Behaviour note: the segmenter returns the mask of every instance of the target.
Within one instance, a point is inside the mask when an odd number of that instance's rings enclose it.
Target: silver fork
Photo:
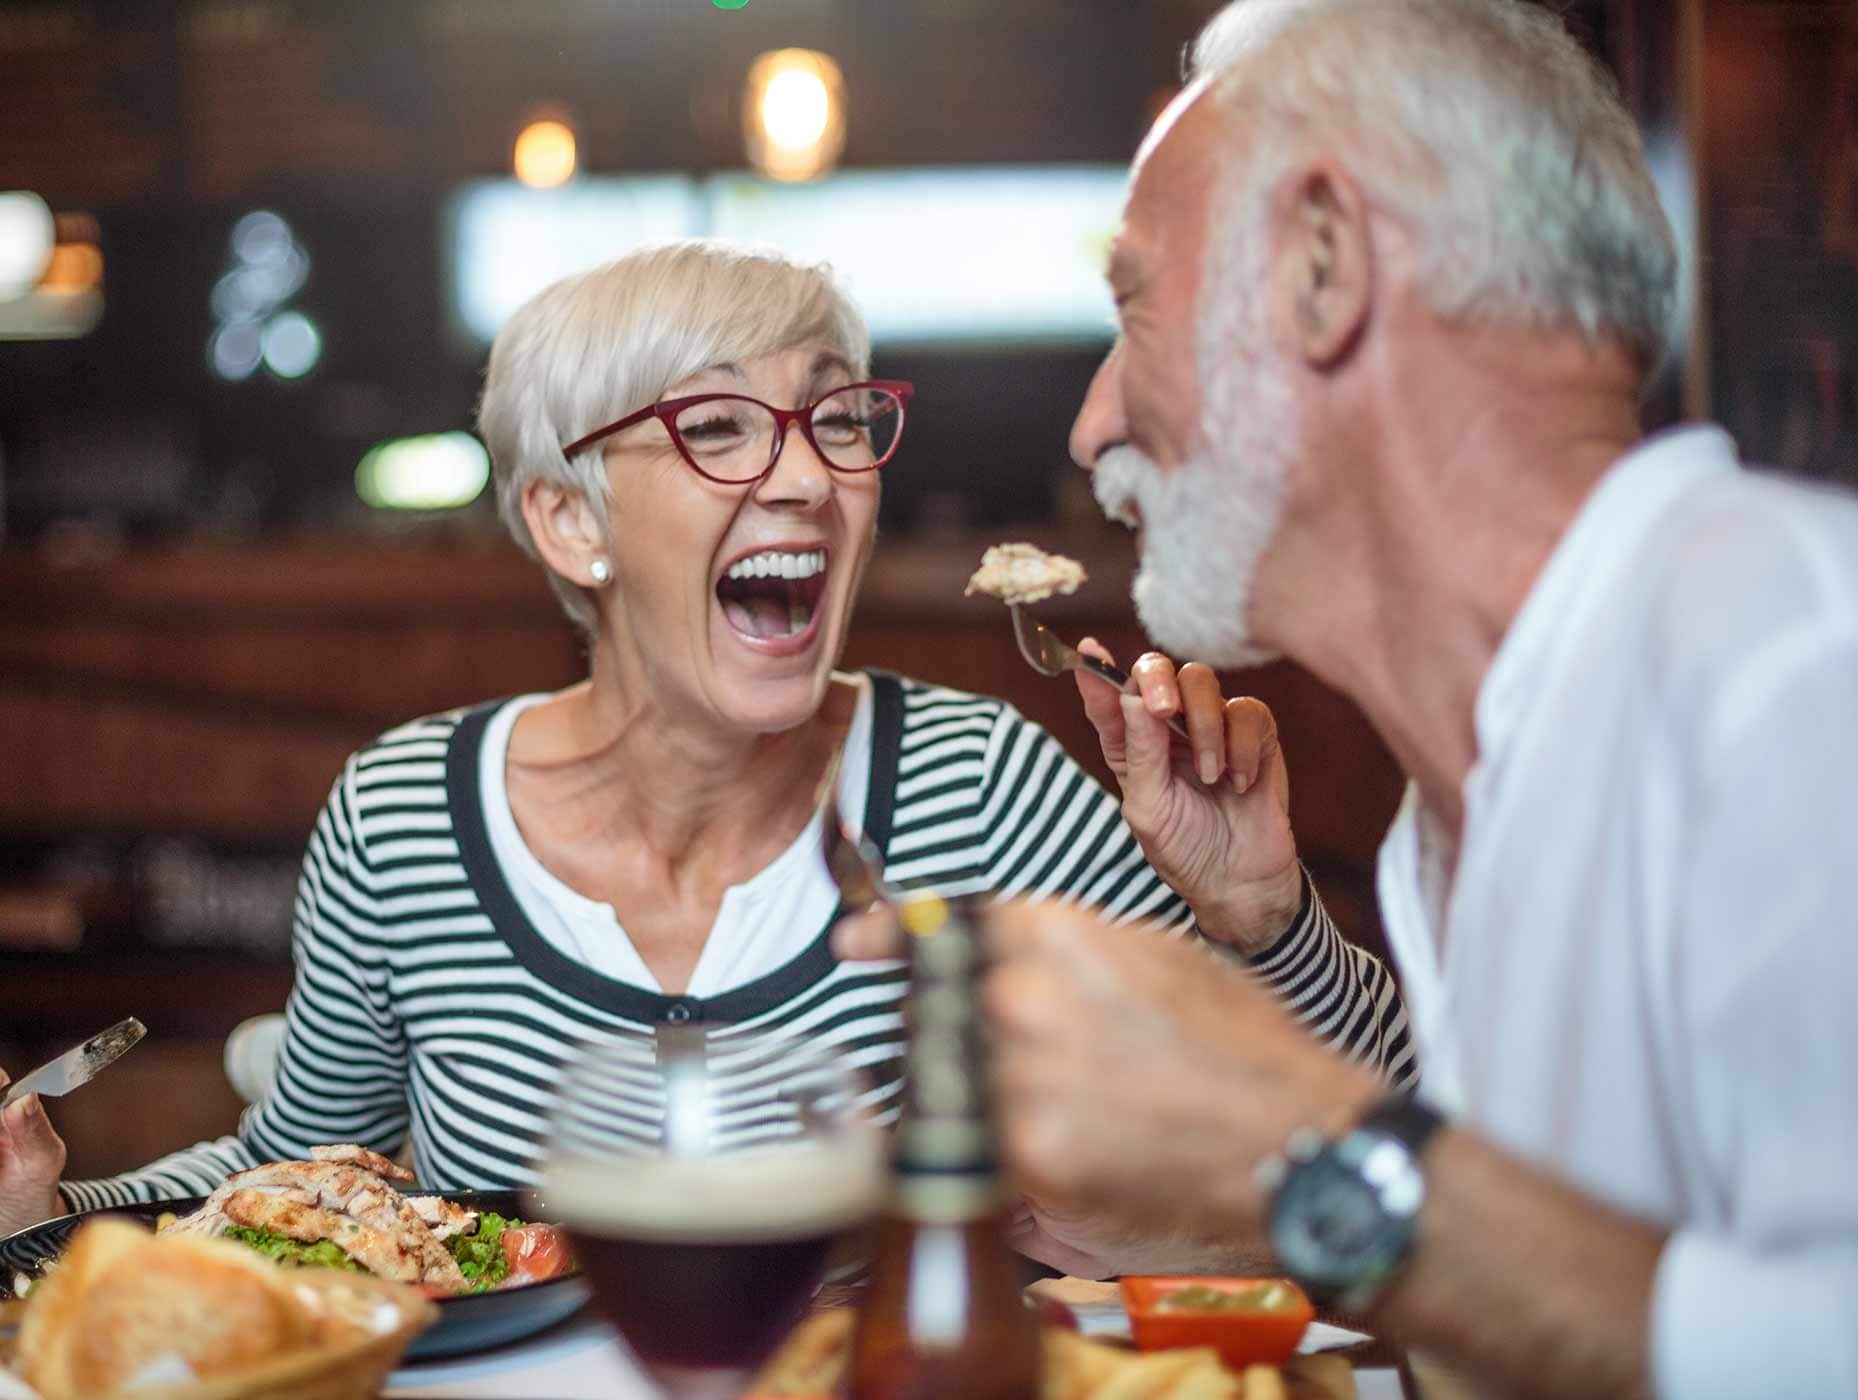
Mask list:
[[[843,819],[836,803],[837,776],[842,756],[842,750],[828,769],[815,803],[823,809],[821,842],[825,864],[847,907],[854,911],[862,911],[874,904],[884,904],[894,909],[906,899],[884,880],[882,855],[862,828],[854,832]]]
[[[1033,618],[1019,605],[1009,605],[1016,639],[1022,655],[1032,668],[1041,674],[1054,677],[1074,670],[1088,673],[1128,694],[1136,693],[1130,675],[1116,666],[1080,652]],[[1175,715],[1167,721],[1170,729],[1182,739],[1192,739],[1179,717]]]

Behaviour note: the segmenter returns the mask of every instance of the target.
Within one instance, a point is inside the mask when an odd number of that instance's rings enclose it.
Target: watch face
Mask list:
[[[1280,1263],[1294,1278],[1319,1291],[1342,1291],[1383,1276],[1398,1263],[1411,1232],[1411,1221],[1387,1211],[1380,1191],[1329,1150],[1290,1173],[1272,1202],[1271,1239]]]

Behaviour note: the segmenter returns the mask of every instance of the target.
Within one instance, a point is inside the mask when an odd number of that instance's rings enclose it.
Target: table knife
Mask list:
[[[21,1096],[35,1092],[43,1096],[62,1096],[85,1084],[140,1041],[146,1033],[146,1028],[138,1019],[131,1017],[99,1033],[9,1085],[0,1097],[0,1111]]]

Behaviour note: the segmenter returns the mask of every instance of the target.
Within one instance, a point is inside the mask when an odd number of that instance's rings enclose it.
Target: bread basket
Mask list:
[[[194,1237],[156,1237],[126,1222],[104,1220],[85,1226],[52,1276],[36,1289],[21,1315],[12,1363],[19,1376],[46,1400],[85,1400],[119,1394],[142,1400],[349,1400],[377,1396],[413,1338],[437,1318],[437,1305],[412,1288],[350,1271],[281,1268],[242,1246]]]

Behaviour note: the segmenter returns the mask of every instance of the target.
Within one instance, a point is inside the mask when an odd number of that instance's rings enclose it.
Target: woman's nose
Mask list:
[[[797,421],[786,425],[773,467],[756,488],[757,499],[764,505],[815,506],[830,496],[834,485],[832,472],[816,451]]]

